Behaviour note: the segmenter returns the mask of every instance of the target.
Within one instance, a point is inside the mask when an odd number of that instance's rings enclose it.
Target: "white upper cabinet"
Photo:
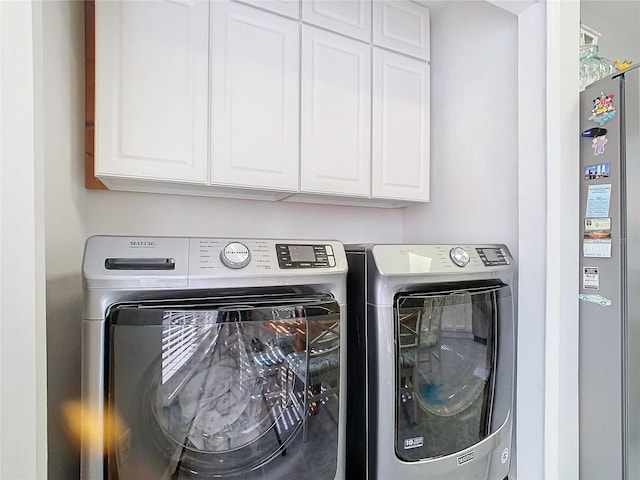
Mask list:
[[[332,31],[346,35],[369,43],[371,39],[371,1],[341,0],[302,0],[302,18],[303,22],[322,27]]]
[[[406,0],[277,0],[147,1],[96,1],[96,96],[94,172],[110,189],[291,201],[391,207],[429,201],[429,9]]]
[[[430,80],[428,63],[381,49],[373,49],[373,162],[372,189],[373,197],[425,201],[429,199],[430,118]]]
[[[237,1],[270,11],[276,13],[290,17],[296,20],[300,18],[300,0],[235,0]]]
[[[299,27],[298,22],[237,3],[216,1],[211,4],[213,9],[211,109],[211,183],[216,184],[242,186],[294,192],[298,190],[299,140]]]
[[[303,24],[302,39],[302,124],[301,147],[301,191],[369,197],[370,193],[371,173],[371,50],[370,45]]]
[[[416,57],[423,60],[430,60],[430,20],[429,9],[407,0],[373,0],[373,43],[378,46]]]
[[[207,136],[209,3],[203,2],[96,2],[96,98],[95,173],[108,185],[111,177],[132,177],[166,181],[203,183],[207,181]]]

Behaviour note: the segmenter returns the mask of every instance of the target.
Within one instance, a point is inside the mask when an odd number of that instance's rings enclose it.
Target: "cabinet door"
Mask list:
[[[430,80],[428,63],[381,49],[373,48],[373,155],[372,190],[374,198],[390,198],[423,201],[429,200],[430,99]]]
[[[211,129],[212,147],[211,182],[215,184],[243,186],[288,191],[298,191],[299,139],[299,22],[237,3],[216,1],[212,3],[213,13],[212,56],[212,124]]]
[[[306,23],[315,25],[367,42],[371,42],[371,1],[339,0],[303,0],[302,5],[302,20]]]
[[[299,0],[235,0],[254,6],[296,19],[300,19],[300,4]]]
[[[307,192],[337,193],[358,196],[370,196],[371,66],[371,47],[367,44],[309,26],[304,24],[303,28],[301,180],[301,190]]]
[[[428,8],[406,0],[392,0],[388,1],[377,0],[373,1],[373,44],[425,60],[430,60],[430,17]]]
[[[202,183],[207,182],[207,114],[208,92],[208,3],[164,1],[148,2],[128,1],[124,2],[96,2],[96,141],[95,171],[97,176],[111,176]]]

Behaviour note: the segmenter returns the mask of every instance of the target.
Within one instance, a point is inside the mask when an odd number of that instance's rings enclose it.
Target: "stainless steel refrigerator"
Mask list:
[[[579,376],[580,434],[580,479],[640,479],[640,68],[634,66],[594,83],[581,93],[580,114],[581,158],[580,183],[580,302]]]

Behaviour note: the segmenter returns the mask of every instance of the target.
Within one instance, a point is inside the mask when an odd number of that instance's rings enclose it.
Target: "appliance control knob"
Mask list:
[[[450,250],[450,257],[454,264],[460,267],[465,267],[469,263],[470,259],[469,255],[464,248],[460,247],[455,247]]]
[[[223,264],[228,268],[239,269],[248,265],[251,259],[251,255],[247,246],[239,242],[231,242],[224,247],[220,254],[220,258]]]

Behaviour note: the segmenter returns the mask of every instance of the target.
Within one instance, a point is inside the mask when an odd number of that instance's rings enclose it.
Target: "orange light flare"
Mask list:
[[[113,444],[126,432],[128,427],[117,412],[106,408],[102,410],[88,405],[78,400],[67,400],[61,407],[63,419],[69,436],[78,446],[82,444],[95,454],[106,455],[108,446]]]

